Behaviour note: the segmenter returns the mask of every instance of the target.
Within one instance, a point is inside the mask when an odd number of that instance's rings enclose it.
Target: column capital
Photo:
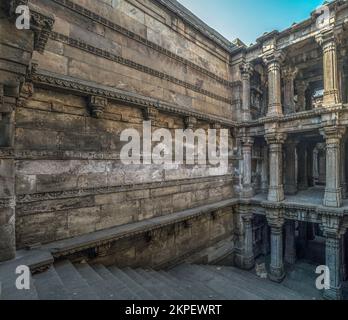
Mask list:
[[[283,133],[267,133],[265,136],[266,140],[268,144],[284,144],[287,137],[287,134]]]
[[[286,67],[282,69],[282,75],[284,79],[285,80],[290,81],[294,81],[298,73],[298,68],[291,65],[287,65]]]
[[[325,212],[322,216],[322,222],[320,226],[321,229],[326,237],[329,238],[340,239],[342,235],[343,235],[345,230],[342,227],[343,217],[335,216],[331,214],[327,213],[325,215]]]
[[[252,64],[248,62],[245,62],[240,65],[240,70],[243,78],[246,78],[248,81],[252,75],[254,71],[254,68]]]
[[[244,136],[246,137],[242,137],[241,140],[242,145],[246,147],[252,147],[254,144],[255,139],[252,137]]]
[[[103,114],[108,104],[108,99],[98,96],[89,96],[89,105],[90,111],[93,117],[100,118]]]
[[[262,57],[264,63],[267,67],[271,66],[276,63],[278,64],[282,64],[284,62],[285,58],[285,54],[280,50],[272,50],[272,51],[265,53]]]
[[[325,49],[329,49],[330,47],[335,48],[337,44],[339,44],[341,40],[341,35],[342,31],[341,28],[336,29],[334,28],[327,28],[323,30],[315,37],[316,42],[325,50]]]
[[[341,140],[346,131],[346,128],[341,126],[331,126],[329,127],[325,127],[320,130],[321,135],[323,135],[325,139],[330,140]]]

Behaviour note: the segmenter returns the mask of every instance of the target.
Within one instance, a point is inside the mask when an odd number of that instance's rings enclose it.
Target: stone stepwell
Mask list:
[[[182,264],[165,271],[157,271],[150,269],[137,269],[125,268],[121,269],[115,266],[91,265],[87,263],[74,264],[67,260],[54,263],[48,270],[32,275],[30,290],[16,290],[14,279],[0,279],[3,283],[1,299],[6,300],[148,300],[312,300],[321,299],[321,292],[315,289],[314,284],[303,282],[303,275],[297,276],[293,273],[281,284],[277,284],[265,279],[259,278],[251,272],[240,270],[234,267]],[[300,273],[312,271],[307,268],[302,268]]]

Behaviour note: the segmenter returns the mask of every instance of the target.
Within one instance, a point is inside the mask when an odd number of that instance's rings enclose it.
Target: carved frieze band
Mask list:
[[[92,83],[83,82],[75,78],[65,77],[55,74],[46,73],[46,72],[41,73],[38,71],[33,77],[33,82],[38,86],[58,88],[79,93],[86,96],[94,95],[107,98],[107,99],[134,105],[141,108],[152,107],[156,108],[160,111],[166,113],[176,114],[180,116],[191,116],[203,121],[206,121],[210,123],[220,123],[227,127],[235,127],[237,123],[219,117],[207,115],[186,109],[179,106],[170,104],[135,94],[124,92],[113,88],[105,89]]]
[[[228,81],[205,69],[178,55],[154,43],[115,23],[91,11],[86,8],[71,1],[67,0],[51,0],[58,4],[68,8],[73,11],[107,27],[122,34],[123,35],[146,46],[182,63],[195,70],[205,75],[210,77],[220,83],[226,86],[233,87],[233,82]]]
[[[186,88],[196,92],[210,97],[216,100],[224,102],[232,105],[232,100],[218,95],[207,90],[203,89],[198,86],[189,83],[176,78],[172,76],[135,62],[112,53],[106,50],[101,49],[93,46],[80,40],[74,39],[58,33],[52,32],[50,36],[52,40],[58,41],[87,52],[104,58],[126,66],[148,74],[155,77],[168,81]]]
[[[169,181],[138,184],[125,185],[83,189],[68,190],[62,191],[41,193],[29,194],[17,195],[17,204],[48,200],[63,199],[77,197],[81,197],[100,194],[107,194],[120,192],[141,190],[148,189],[152,189],[168,187],[185,185],[194,183],[195,184],[208,182],[223,183],[230,183],[233,179],[233,175],[227,175],[223,176],[216,176],[191,179],[186,179]]]

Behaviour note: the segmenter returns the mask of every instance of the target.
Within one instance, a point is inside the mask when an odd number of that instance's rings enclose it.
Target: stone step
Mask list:
[[[140,297],[141,300],[156,300],[156,297],[150,293],[147,289],[143,287],[124,272],[118,268],[114,266],[108,268],[111,272],[116,277],[127,285],[136,295]]]
[[[65,260],[57,263],[54,265],[55,269],[66,289],[71,296],[73,300],[99,300],[99,297],[88,284],[88,282],[83,278],[70,261]]]
[[[152,271],[148,270],[146,271],[142,269],[135,270],[145,278],[151,281],[156,284],[156,285],[160,290],[166,294],[169,300],[182,300],[186,298],[178,292],[178,291],[174,288],[180,284],[170,284],[162,278],[162,276],[158,273],[160,272]]]
[[[170,285],[183,296],[183,299],[188,300],[199,300],[199,298],[196,292],[194,292],[192,284],[188,283],[189,282],[179,280],[170,275],[168,272],[163,271],[159,271],[157,274],[159,278],[163,281],[167,282]]]
[[[72,298],[69,292],[64,285],[61,279],[57,273],[54,267],[52,265],[47,271],[34,275],[34,283],[37,290],[39,299],[42,300],[71,300]]]
[[[123,269],[123,273],[124,272],[135,281],[139,283],[139,285],[140,285],[148,290],[153,295],[159,300],[170,300],[170,298],[163,289],[163,283],[160,282],[162,281],[154,281],[151,279],[149,279],[133,269],[129,268],[127,268]]]
[[[102,265],[96,265],[92,267],[105,281],[110,282],[110,283],[114,289],[118,292],[121,298],[121,300],[140,300],[140,297],[129,288],[127,286],[124,282],[121,281],[110,272],[107,268]]]
[[[115,291],[111,284],[103,279],[90,265],[86,264],[75,264],[75,267],[82,277],[86,280],[88,284],[99,297],[103,300],[116,300],[120,299],[120,298]]]
[[[267,300],[297,300],[302,298],[300,295],[293,291],[286,288],[280,287],[280,285],[272,283],[269,279],[263,279],[259,278],[251,272],[244,271],[233,267],[223,267],[207,266],[205,267],[232,281],[237,285],[241,286],[246,289]]]
[[[215,299],[225,299],[248,300],[260,300],[260,298],[252,293],[245,292],[242,288],[237,287],[231,282],[226,281],[226,279],[222,279],[214,274],[214,273],[207,270],[203,270],[197,266],[193,265],[187,265],[183,264],[170,271],[170,274],[174,274],[176,276],[189,281],[193,281],[193,284],[202,283],[212,291],[218,295]]]
[[[227,298],[227,299],[240,300],[262,300],[265,298],[256,294],[252,290],[248,290],[248,288],[244,288],[241,282],[237,283],[226,278],[202,266],[192,265],[194,266],[187,266],[182,266],[184,272],[191,272],[194,278],[205,283],[205,285],[211,288]]]
[[[16,286],[16,280],[20,275],[15,274],[15,271],[10,273],[3,273],[0,279],[0,283],[1,287],[0,292],[0,300],[35,300],[39,299],[34,280],[32,275],[30,273],[30,282],[29,289],[18,290]]]

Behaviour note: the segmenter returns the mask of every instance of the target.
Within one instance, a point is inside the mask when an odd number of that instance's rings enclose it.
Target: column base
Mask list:
[[[336,189],[326,189],[324,198],[323,205],[327,207],[333,207],[337,208],[342,206],[342,189],[340,188]]]
[[[280,186],[276,187],[270,187],[269,190],[268,197],[268,201],[275,202],[279,202],[284,201],[285,197],[284,196],[284,190],[283,186]]]
[[[270,269],[269,275],[269,279],[274,282],[281,283],[284,279],[286,275],[284,269],[285,268],[276,268],[271,266]]]
[[[343,300],[342,289],[341,287],[337,288],[331,288],[327,290],[325,290],[323,294],[323,298],[326,300]]]
[[[234,265],[240,269],[250,271],[248,270],[252,270],[255,266],[255,260],[253,256],[251,257],[246,257],[240,254],[236,254],[234,260]]]

